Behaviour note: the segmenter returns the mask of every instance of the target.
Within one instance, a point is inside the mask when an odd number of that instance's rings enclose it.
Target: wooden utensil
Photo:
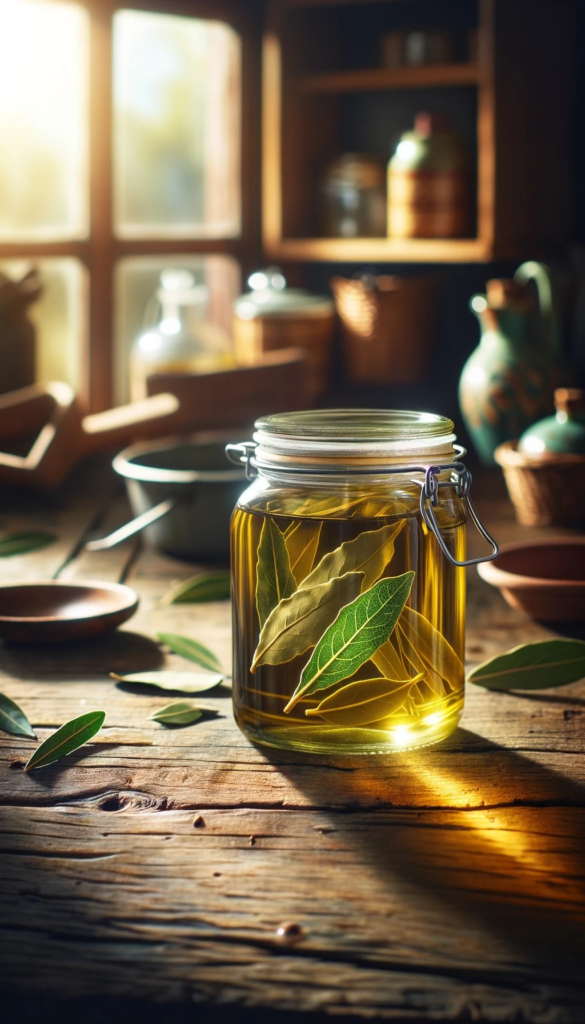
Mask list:
[[[120,584],[96,582],[74,583],[50,580],[31,583],[8,583],[0,586],[0,639],[15,643],[41,643],[79,640],[100,635],[114,629],[133,615],[139,604],[138,595],[129,587]]]
[[[60,485],[73,467],[82,457],[96,451],[119,448],[131,442],[204,429],[250,425],[257,416],[280,410],[306,407],[306,375],[304,355],[296,349],[273,354],[258,365],[199,375],[163,374],[149,379],[151,398],[95,414],[83,416],[72,387],[62,382],[24,388],[0,397],[0,442],[29,435],[34,438],[26,456],[0,450],[0,482],[49,489]]]

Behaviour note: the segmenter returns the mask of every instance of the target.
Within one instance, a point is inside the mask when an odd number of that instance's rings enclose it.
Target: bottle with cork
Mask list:
[[[460,137],[453,129],[448,114],[421,112],[416,115],[414,129],[403,134],[388,165],[388,236],[396,238],[453,238],[469,236],[472,228],[471,207],[471,176],[469,159]]]

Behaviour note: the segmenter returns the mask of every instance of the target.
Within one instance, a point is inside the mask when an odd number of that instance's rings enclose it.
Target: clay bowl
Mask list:
[[[48,581],[25,583],[8,583],[0,586],[0,639],[16,643],[33,642],[38,643],[72,641],[96,637],[114,629],[133,615],[138,606],[138,596],[131,588],[119,584],[95,582],[73,583],[61,581]]]
[[[514,544],[503,546],[497,559],[492,562],[481,563],[478,567],[479,574],[486,582],[499,588],[506,601],[513,607],[520,609],[535,620],[546,622],[576,622],[585,620],[585,538],[567,540],[562,539]]]

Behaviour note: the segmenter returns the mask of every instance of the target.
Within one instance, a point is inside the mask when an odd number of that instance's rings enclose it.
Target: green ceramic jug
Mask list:
[[[540,420],[530,427],[521,437],[518,446],[519,451],[536,458],[554,455],[585,455],[585,390],[574,388],[557,388],[554,397],[556,415]]]
[[[481,331],[480,344],[467,361],[460,376],[459,401],[463,418],[473,443],[483,463],[489,466],[495,465],[493,454],[497,446],[507,440],[518,438],[531,424],[554,411],[553,392],[559,381],[559,341],[558,322],[549,272],[543,264],[531,261],[522,265],[517,271],[513,280],[499,279],[487,281],[487,295],[475,295],[469,304],[479,320]],[[535,307],[530,281],[535,282],[538,302]]]

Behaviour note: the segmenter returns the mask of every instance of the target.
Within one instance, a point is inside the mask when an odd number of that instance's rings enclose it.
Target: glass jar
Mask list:
[[[322,183],[322,197],[323,229],[326,236],[335,237],[383,237],[386,233],[386,175],[384,161],[379,157],[369,154],[347,153],[338,157],[327,166]]]
[[[160,286],[150,300],[145,313],[145,329],[132,348],[130,359],[130,388],[132,401],[140,401],[148,396],[148,377],[155,374],[204,373],[233,368],[235,361],[231,339],[224,330],[208,319],[209,289],[204,283],[197,283],[194,274],[183,269],[167,269],[160,274]]]
[[[253,443],[228,446],[230,458],[246,462],[253,481],[238,502],[232,520],[233,629],[234,641],[233,694],[236,721],[250,739],[273,746],[322,753],[383,753],[430,744],[446,737],[457,725],[463,708],[465,585],[465,502],[478,522],[468,496],[469,474],[460,460],[450,419],[427,413],[366,410],[322,410],[269,416],[257,421]]]

